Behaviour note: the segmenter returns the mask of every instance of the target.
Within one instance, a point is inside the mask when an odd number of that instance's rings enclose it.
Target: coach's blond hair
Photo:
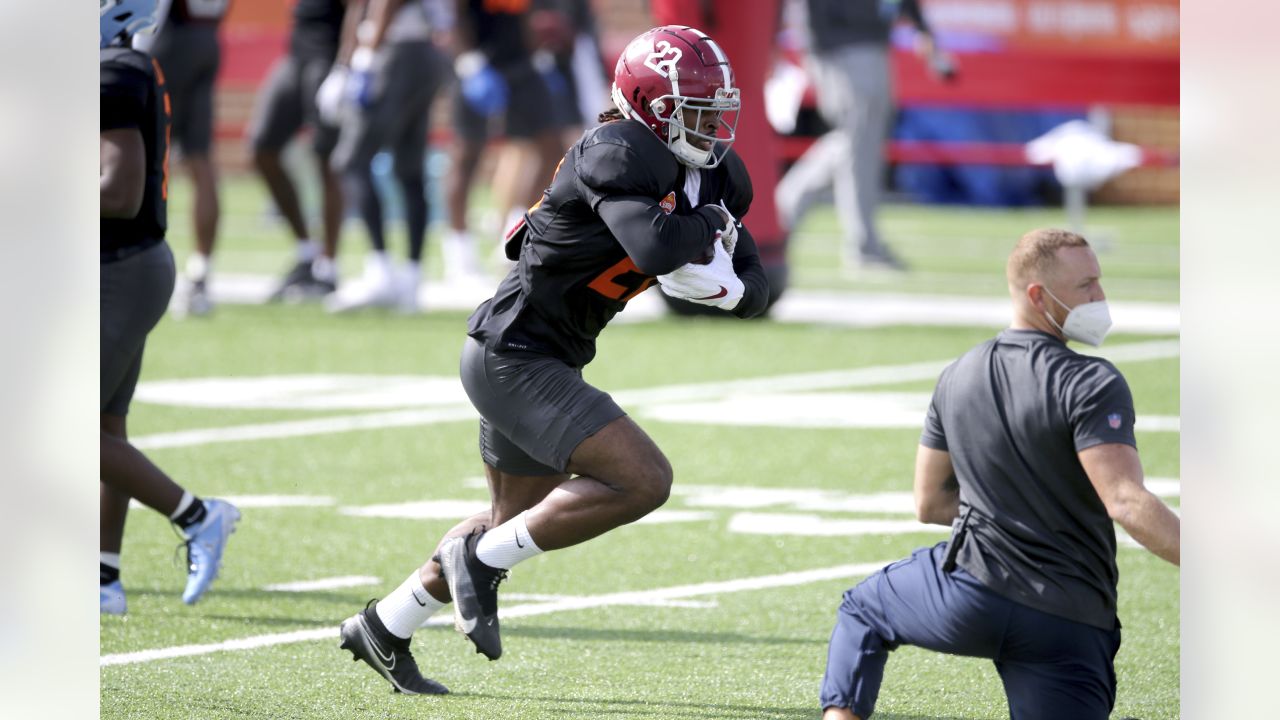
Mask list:
[[[1079,234],[1061,229],[1046,228],[1029,231],[1022,236],[1008,258],[1006,273],[1011,290],[1020,292],[1033,282],[1044,282],[1056,267],[1058,250],[1065,247],[1089,247],[1087,240]]]

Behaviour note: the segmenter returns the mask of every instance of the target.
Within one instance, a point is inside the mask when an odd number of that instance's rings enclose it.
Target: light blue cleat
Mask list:
[[[182,598],[184,603],[193,604],[204,594],[218,574],[225,546],[240,517],[238,509],[227,501],[214,499],[205,499],[206,515],[203,521],[193,529],[186,531],[189,570],[187,582]]]
[[[126,597],[121,581],[117,580],[108,584],[100,585],[100,614],[123,615],[126,611]]]

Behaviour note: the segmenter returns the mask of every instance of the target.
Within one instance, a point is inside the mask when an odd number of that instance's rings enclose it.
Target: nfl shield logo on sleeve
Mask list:
[[[1111,429],[1119,429],[1122,423],[1122,416],[1118,413],[1112,413],[1107,416],[1107,422]]]

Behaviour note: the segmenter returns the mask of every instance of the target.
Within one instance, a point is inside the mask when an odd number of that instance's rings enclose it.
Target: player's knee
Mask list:
[[[669,461],[660,453],[658,453],[646,463],[641,472],[640,481],[637,485],[636,500],[637,509],[642,509],[646,513],[653,511],[665,504],[670,495],[673,479],[673,473]]]

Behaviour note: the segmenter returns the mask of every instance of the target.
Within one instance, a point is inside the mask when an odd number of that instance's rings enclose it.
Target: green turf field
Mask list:
[[[616,396],[664,449],[676,471],[676,491],[654,519],[521,564],[503,588],[505,656],[490,664],[446,623],[418,632],[412,648],[425,673],[453,689],[446,697],[403,697],[337,645],[337,623],[401,582],[463,512],[447,510],[485,502],[474,422],[453,388],[466,313],[331,317],[315,306],[221,306],[209,320],[162,321],[148,345],[143,381],[223,379],[228,383],[189,402],[136,402],[129,430],[157,463],[198,494],[242,498],[244,518],[229,547],[222,576],[199,605],[181,604],[183,572],[173,557],[177,539],[165,520],[143,508],[131,512],[123,556],[129,615],[101,618],[102,718],[652,718],[819,718],[816,695],[839,594],[868,570],[945,537],[945,530],[913,528],[909,491],[919,428],[909,423],[933,384],[902,366],[948,361],[992,333],[985,328],[835,328],[817,325],[670,319],[609,327],[586,378]],[[791,247],[796,287],[999,296],[1004,254],[1023,229],[1062,221],[1054,209],[1012,212],[894,206],[886,212],[885,231],[916,270],[893,279],[847,278],[837,272],[834,216],[827,210],[811,215]],[[1117,660],[1119,695],[1114,717],[1179,718],[1179,571],[1125,542],[1119,555],[1124,643]],[[989,663],[904,648],[892,655],[875,717],[890,720],[1007,719],[1001,684]],[[1178,301],[1177,213],[1167,209],[1099,209],[1089,215],[1108,245],[1100,257],[1112,299]],[[1179,358],[1164,336],[1109,337],[1103,353],[1158,346],[1155,359],[1117,361],[1132,385],[1139,416],[1167,421],[1138,435],[1146,470],[1174,506],[1179,505]],[[286,234],[266,217],[258,185],[239,179],[228,184],[221,272],[274,273],[288,265]],[[351,394],[341,398],[258,385],[270,402],[252,403],[234,394],[247,380],[325,375]],[[185,184],[174,183],[172,242],[180,257],[188,247]],[[355,576],[350,585],[292,593],[267,586]],[[195,645],[219,647],[180,657],[145,653]],[[855,521],[888,521],[893,532],[862,532]],[[887,368],[878,382],[848,370]],[[359,250],[364,241],[351,223],[345,242]],[[255,648],[220,645],[245,638],[260,638]],[[326,433],[298,421],[326,419]],[[358,268],[358,252],[349,252],[343,268]]]

